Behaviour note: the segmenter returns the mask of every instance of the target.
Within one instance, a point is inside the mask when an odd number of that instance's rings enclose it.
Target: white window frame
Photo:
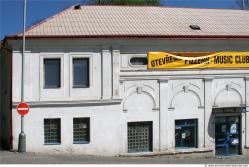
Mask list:
[[[130,66],[134,68],[147,68],[147,65],[132,65],[131,60],[133,58],[146,58],[148,61],[147,56],[137,55],[139,56],[135,55],[132,55],[134,56],[130,56],[129,59],[128,63],[129,65]]]
[[[70,81],[71,81],[73,82],[69,84],[71,84],[73,89],[85,89],[90,87],[91,85],[91,77],[92,79],[91,72],[91,65],[92,67],[91,63],[92,65],[91,61],[92,61],[90,57],[92,56],[87,56],[73,55],[71,59],[70,60],[70,65],[71,65],[70,69],[70,73],[71,77],[70,76]],[[74,87],[73,81],[74,79],[74,71],[73,60],[76,59],[88,59],[88,64],[89,62],[88,67],[89,68],[88,71],[89,75],[88,80],[88,84],[90,84],[86,87]]]
[[[61,86],[61,59],[59,58],[46,58],[44,59],[43,60],[43,89],[59,89]],[[46,78],[45,74],[46,76],[45,70],[46,72],[45,67],[45,60],[59,60],[60,64],[59,69],[60,76],[59,77],[60,82],[59,80],[59,86],[58,87],[54,86],[50,86],[46,85]]]
[[[69,72],[70,84],[69,82],[70,88],[70,97],[73,98],[77,98],[77,99],[82,97],[83,99],[88,97],[90,92],[91,95],[91,91],[93,88],[93,56],[92,54],[88,54],[84,53],[82,54],[78,53],[80,54],[69,54]],[[77,59],[82,58],[88,58],[89,60],[89,85],[90,86],[81,88],[82,87],[76,88],[78,87],[73,87],[73,59],[75,58]]]
[[[64,60],[64,54],[56,53],[51,53],[47,54],[41,54],[40,57],[40,99],[43,100],[58,100],[63,97],[65,96],[64,89],[65,85],[64,80]],[[44,59],[60,59],[60,79],[60,87],[56,88],[46,88],[44,87],[45,81],[44,61]]]
[[[126,70],[132,70],[130,71],[137,70],[145,70],[147,69],[147,65],[132,65],[130,62],[131,58],[137,57],[140,58],[140,57],[143,58],[147,58],[147,54],[145,53],[121,53],[121,69]]]

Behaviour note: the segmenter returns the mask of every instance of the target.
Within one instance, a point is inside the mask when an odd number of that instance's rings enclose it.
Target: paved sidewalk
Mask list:
[[[215,163],[222,164],[249,164],[249,156],[236,156],[232,157],[214,158],[216,157],[210,158],[204,157],[202,158],[194,156],[195,157],[184,157],[179,155],[177,156],[161,156],[139,157],[108,157],[86,156],[79,155],[61,154],[53,154],[21,153],[5,151],[0,151],[0,164],[217,164]]]

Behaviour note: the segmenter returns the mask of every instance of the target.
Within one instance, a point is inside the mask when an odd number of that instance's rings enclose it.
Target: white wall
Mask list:
[[[48,153],[59,152],[80,154],[91,155],[115,155],[119,154],[119,150],[122,140],[120,140],[120,130],[123,126],[120,121],[120,114],[121,108],[117,105],[112,106],[88,107],[46,108],[32,108],[28,115],[25,118],[25,123],[24,130],[26,134],[26,138],[27,152],[50,152]],[[44,118],[61,118],[61,145],[44,145]],[[90,117],[90,144],[73,144],[73,118],[77,117]],[[18,136],[20,132],[20,118],[16,112],[13,108],[13,145],[16,150],[18,146]]]
[[[134,40],[90,40],[60,41],[28,41],[25,62],[25,100],[31,104],[31,111],[25,118],[25,131],[27,135],[27,151],[38,152],[55,151],[71,152],[83,154],[106,155],[127,154],[127,122],[153,121],[153,151],[175,151],[175,119],[198,119],[198,149],[209,148],[214,149],[214,120],[212,114],[212,107],[234,107],[247,106],[248,111],[248,88],[249,82],[243,78],[249,77],[249,70],[243,69],[225,70],[221,69],[213,70],[183,70],[147,71],[146,67],[130,66],[129,59],[133,56],[146,56],[146,51],[191,51],[195,52],[208,51],[226,51],[231,49],[244,51],[249,42],[242,41],[204,41]],[[42,61],[44,57],[61,57],[62,63],[62,87],[57,90],[49,90],[43,89],[43,72]],[[85,89],[72,89],[72,57],[80,57],[90,57],[90,87]],[[72,125],[73,117],[90,117],[91,131],[91,144],[72,145]],[[61,145],[48,146],[44,145],[43,118],[61,118],[61,127],[62,141]],[[16,104],[20,99],[21,76],[20,72],[21,53],[17,49],[20,44],[14,41],[13,44],[16,49],[13,54],[13,103]],[[17,149],[17,142],[20,129],[20,118],[16,113],[13,105],[13,138],[14,149]],[[244,123],[242,123],[245,132],[242,138],[244,146],[248,146],[249,132],[248,124],[244,122],[248,117],[248,113],[243,117]],[[63,107],[53,106],[55,102],[64,103]],[[121,100],[114,105],[114,99]],[[74,106],[75,102],[83,107]],[[103,105],[106,101],[111,103]],[[89,102],[93,106],[88,106]],[[32,109],[32,105],[37,106]]]

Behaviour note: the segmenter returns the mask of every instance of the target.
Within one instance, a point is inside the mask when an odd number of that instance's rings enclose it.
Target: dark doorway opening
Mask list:
[[[227,156],[240,155],[241,149],[241,130],[240,132],[241,126],[241,119],[239,115],[237,116],[219,116],[215,117],[215,152],[216,156]]]

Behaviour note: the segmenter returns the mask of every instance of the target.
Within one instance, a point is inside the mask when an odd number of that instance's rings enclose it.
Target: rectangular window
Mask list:
[[[44,88],[58,88],[61,86],[60,79],[61,81],[60,70],[61,70],[60,67],[60,59],[44,59]]]
[[[152,123],[151,121],[149,122],[128,122],[128,152],[132,153],[133,152],[147,152],[152,151]]]
[[[76,88],[80,88],[89,87],[89,58],[74,58],[73,61],[73,87]]]
[[[60,119],[58,118],[54,119],[44,119],[44,138],[45,144],[60,144],[61,142],[61,126]]]
[[[197,119],[186,119],[182,120],[176,120],[175,123],[175,147],[178,148],[197,148],[197,131],[198,127],[197,123]]]
[[[73,140],[75,144],[80,144],[89,143],[90,141],[90,118],[74,118],[73,121]]]

